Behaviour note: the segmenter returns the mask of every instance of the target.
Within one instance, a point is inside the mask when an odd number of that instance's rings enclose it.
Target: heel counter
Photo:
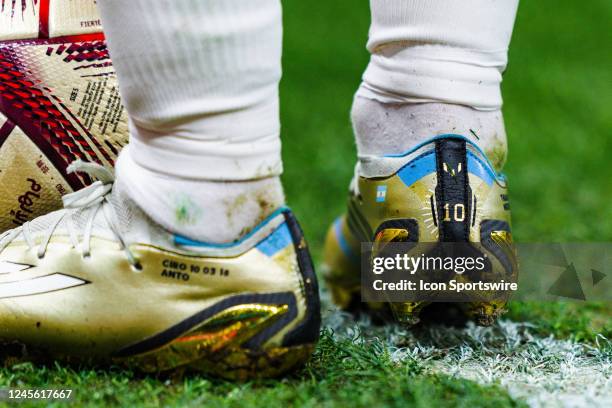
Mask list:
[[[296,218],[290,210],[283,211],[283,213],[292,238],[302,279],[304,286],[304,294],[306,301],[306,314],[303,320],[299,323],[297,327],[285,335],[283,342],[283,346],[287,347],[310,343],[314,343],[318,341],[320,333],[321,319],[321,312],[319,290],[318,282],[313,263],[303,232]]]
[[[444,242],[469,242],[471,214],[473,210],[472,205],[472,192],[469,184],[466,140],[457,138],[442,138],[435,141],[435,148],[437,183],[435,188],[436,204],[436,210],[439,227],[439,241]]]

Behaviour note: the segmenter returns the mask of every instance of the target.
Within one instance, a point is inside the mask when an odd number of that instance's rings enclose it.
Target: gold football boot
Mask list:
[[[239,242],[223,245],[200,243],[169,233],[151,220],[113,184],[113,175],[101,166],[79,162],[73,165],[71,171],[84,171],[98,180],[93,185],[64,197],[64,209],[36,219],[0,236],[0,356],[9,361],[52,359],[70,362],[113,364],[135,368],[147,372],[158,372],[184,367],[231,379],[277,376],[305,362],[319,337],[320,311],[317,282],[306,243],[296,220],[288,208],[280,208]]]
[[[360,263],[361,243],[372,242],[375,246],[389,242],[435,243],[465,243],[478,246],[490,261],[493,272],[497,276],[517,277],[516,257],[510,227],[510,211],[505,177],[496,172],[484,153],[465,137],[457,135],[442,135],[420,145],[404,154],[381,157],[361,157],[350,189],[347,213],[336,220],[330,228],[326,237],[323,271],[326,282],[335,303],[345,310],[356,310],[364,306],[371,312],[384,314],[390,310],[397,321],[408,325],[417,324],[422,309],[428,305],[428,301],[360,304]],[[504,310],[505,300],[483,294],[482,300],[478,297],[460,305],[467,315],[482,325],[491,325]]]

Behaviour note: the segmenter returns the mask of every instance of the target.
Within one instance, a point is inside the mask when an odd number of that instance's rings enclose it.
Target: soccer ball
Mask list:
[[[81,188],[91,182],[84,174],[67,174],[66,169],[71,162],[78,159],[98,163],[111,168],[119,152],[128,140],[127,117],[120,99],[116,78],[109,55],[94,0],[30,0],[0,1],[0,232],[16,227],[40,215],[61,208],[63,195]]]

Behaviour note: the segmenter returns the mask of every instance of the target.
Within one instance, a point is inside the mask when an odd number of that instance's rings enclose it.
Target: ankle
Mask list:
[[[236,241],[251,231],[278,208],[284,205],[285,200],[280,177],[271,177],[254,180],[228,182],[224,181],[192,180],[172,177],[143,168],[136,163],[126,154],[122,154],[117,164],[117,184],[152,220],[171,232],[198,241],[213,243],[227,243]]]
[[[466,106],[438,103],[406,104],[387,104],[357,96],[354,101],[351,114],[359,155],[381,155],[402,153],[432,137],[445,134],[459,134],[468,138],[478,145],[487,155],[497,170],[501,170],[506,160],[507,143],[502,111],[479,111]]]

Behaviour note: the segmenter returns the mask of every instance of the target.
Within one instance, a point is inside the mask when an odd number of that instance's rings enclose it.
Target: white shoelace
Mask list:
[[[114,174],[101,165],[77,160],[68,167],[68,173],[83,172],[98,180],[89,186],[73,193],[63,196],[64,210],[58,212],[57,219],[50,224],[37,250],[37,257],[43,258],[54,233],[61,222],[65,219],[71,242],[74,248],[80,248],[83,257],[89,257],[91,253],[91,241],[95,218],[101,209],[107,224],[124,251],[129,262],[136,269],[142,268],[134,255],[126,244],[120,231],[116,225],[113,207],[109,200],[114,181]],[[0,236],[0,253],[14,240],[21,234],[30,249],[35,249],[35,244],[30,227],[30,223],[26,222],[22,227],[8,231]],[[89,210],[81,244],[79,241],[72,215],[81,210]]]

